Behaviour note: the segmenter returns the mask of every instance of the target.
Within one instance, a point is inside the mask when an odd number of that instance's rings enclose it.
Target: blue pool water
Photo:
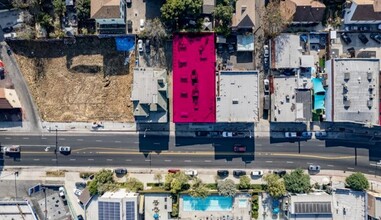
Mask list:
[[[233,197],[215,196],[209,196],[205,198],[198,198],[185,195],[185,196],[182,197],[183,201],[183,211],[228,211],[232,210],[233,202]]]

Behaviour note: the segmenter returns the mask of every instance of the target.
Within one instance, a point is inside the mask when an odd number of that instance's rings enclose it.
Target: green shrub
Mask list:
[[[207,186],[206,187],[212,190],[217,190],[217,183],[209,183],[205,185]]]

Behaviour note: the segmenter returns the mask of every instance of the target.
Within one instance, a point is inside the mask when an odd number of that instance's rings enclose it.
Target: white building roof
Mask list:
[[[273,40],[274,44],[272,47],[274,51],[272,58],[272,68],[280,69],[289,68],[299,68],[300,66],[300,58],[302,55],[302,49],[300,45],[300,40],[298,35],[290,34],[281,34],[281,35],[277,37]]]
[[[258,71],[222,71],[220,74],[220,79],[219,90],[217,96],[217,115],[217,122],[247,122],[258,121]]]

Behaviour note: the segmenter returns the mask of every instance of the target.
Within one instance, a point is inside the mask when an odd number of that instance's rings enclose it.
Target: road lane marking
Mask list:
[[[58,140],[67,140],[64,138],[58,138]]]
[[[295,162],[289,161],[285,162],[289,164],[291,164]]]
[[[264,161],[267,163],[272,163],[274,161]]]
[[[26,137],[23,137],[24,140],[28,140],[30,138]]]
[[[126,159],[125,161],[129,162],[133,160],[130,159]]]
[[[351,167],[349,167],[346,169],[353,170],[355,169]]]
[[[310,165],[314,164],[309,162],[306,164]]]
[[[113,159],[107,159],[107,161],[113,161]]]
[[[368,172],[373,173],[375,173],[375,171],[368,170]]]
[[[53,160],[52,158],[52,161],[56,161],[58,160],[54,158]]]
[[[41,139],[46,140],[48,138],[44,137],[41,137]]]
[[[7,137],[4,138],[8,140],[12,139],[13,138]]]
[[[94,159],[90,159],[92,158],[88,159],[90,161],[94,161]]]
[[[334,165],[326,165],[329,167],[334,167]]]
[[[160,143],[156,143],[158,142],[154,143],[154,145],[160,145]]]
[[[138,144],[140,143],[136,141],[136,142],[133,143]]]
[[[102,142],[102,140],[96,140],[96,142]]]
[[[77,141],[84,141],[84,139],[77,139]]]
[[[204,162],[205,162],[209,163],[213,161],[209,160],[204,160]]]
[[[171,162],[171,160],[165,160],[165,162]]]
[[[32,159],[35,161],[39,161],[41,159]]]
[[[272,153],[273,156],[279,156],[296,157],[313,158],[323,159],[330,160],[347,159],[351,159],[356,157],[354,156],[339,156],[335,157],[323,156],[314,155],[302,154],[297,154],[279,153]]]
[[[115,143],[121,143],[121,141],[115,141]]]
[[[75,161],[77,159],[70,159],[70,161]]]
[[[193,162],[190,160],[184,160],[184,162],[188,162],[186,163]]]
[[[144,161],[149,162],[152,160],[147,159]]]

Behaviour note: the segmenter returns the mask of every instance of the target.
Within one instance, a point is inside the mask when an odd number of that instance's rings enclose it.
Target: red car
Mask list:
[[[246,146],[244,146],[240,144],[235,144],[233,150],[235,152],[246,152]]]
[[[170,169],[169,168],[168,173],[176,173],[181,171],[178,169]]]

